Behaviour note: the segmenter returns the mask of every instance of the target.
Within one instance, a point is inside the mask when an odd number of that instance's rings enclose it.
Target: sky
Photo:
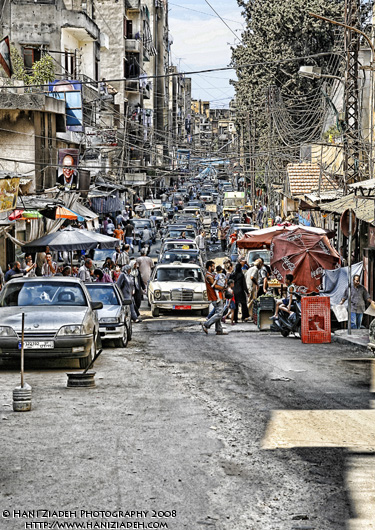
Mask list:
[[[204,0],[169,0],[169,29],[174,42],[171,48],[172,56],[172,63],[178,67],[181,72],[196,70],[225,67],[229,65],[231,58],[231,46],[239,43],[244,22],[241,12],[236,0],[208,0],[217,13],[223,18],[230,29],[224,23]],[[192,95],[194,99],[200,99],[211,102],[211,108],[227,108],[234,94],[234,89],[229,83],[229,79],[235,79],[235,74],[233,70],[191,75],[192,81]]]

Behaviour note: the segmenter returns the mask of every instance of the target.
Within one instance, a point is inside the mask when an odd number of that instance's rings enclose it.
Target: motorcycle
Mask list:
[[[290,333],[299,334],[297,335],[301,336],[301,295],[297,292],[293,293],[294,299],[292,302],[291,307],[292,315],[282,310],[279,311],[278,318],[274,320],[273,324],[271,324],[271,331],[280,332],[283,337],[288,337]]]
[[[212,244],[216,244],[216,243],[218,240],[218,228],[216,227],[211,227],[210,231],[210,235]]]

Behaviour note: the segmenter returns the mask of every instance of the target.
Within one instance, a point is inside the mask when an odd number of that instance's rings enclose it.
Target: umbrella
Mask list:
[[[246,233],[241,239],[237,240],[237,248],[254,249],[269,248],[271,244],[273,237],[278,234],[298,230],[303,230],[309,233],[325,235],[326,231],[324,229],[304,226],[302,227],[297,225],[283,226],[276,225],[272,227],[263,229],[256,230]]]
[[[305,294],[315,292],[319,292],[321,285],[321,279],[325,270],[338,268],[341,262],[339,254],[336,251],[330,244],[326,235],[319,234],[308,231],[302,228],[298,228],[293,231],[285,231],[274,236],[270,245],[271,265],[272,272],[279,281],[285,281],[286,274],[293,274],[294,278],[294,283],[299,286],[298,291]]]
[[[96,248],[98,245],[102,248],[112,248],[119,243],[118,239],[107,236],[86,230],[68,227],[67,228],[53,233],[48,234],[38,239],[26,244],[23,248],[28,252],[44,252],[47,245],[51,250],[58,251],[88,250]]]
[[[71,220],[77,220],[82,223],[85,219],[80,215],[64,206],[58,206],[56,209],[55,215],[55,219],[59,219],[61,218]]]

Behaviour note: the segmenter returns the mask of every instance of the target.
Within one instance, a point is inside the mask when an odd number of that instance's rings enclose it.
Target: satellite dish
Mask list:
[[[355,214],[353,210],[349,209],[346,209],[341,216],[340,221],[340,225],[342,233],[347,237],[349,236],[349,226],[350,212],[352,216],[352,235],[353,235],[356,229],[357,225],[357,219]]]

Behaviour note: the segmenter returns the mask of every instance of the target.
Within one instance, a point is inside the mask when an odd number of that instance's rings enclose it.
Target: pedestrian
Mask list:
[[[92,260],[88,258],[84,260],[84,262],[79,269],[78,273],[78,277],[84,282],[90,282],[92,281],[91,276],[91,272],[90,270],[92,266]]]
[[[141,275],[144,285],[148,286],[147,285],[150,279],[152,270],[154,267],[154,263],[153,259],[146,255],[146,249],[142,249],[141,252],[141,256],[136,259],[137,262],[139,266],[140,275]]]
[[[238,323],[238,316],[239,308],[241,305],[241,312],[242,322],[246,322],[249,321],[249,313],[247,304],[248,292],[248,288],[246,282],[245,277],[243,273],[241,263],[237,263],[234,271],[229,278],[234,280],[234,285],[233,289],[235,301],[234,320],[235,323]]]
[[[45,260],[41,271],[43,277],[49,277],[54,276],[57,271],[57,266],[56,262],[52,260],[52,256],[50,252],[46,252],[45,256]]]
[[[229,224],[224,220],[220,227],[219,236],[221,247],[222,252],[225,252],[227,248],[227,236],[229,229]]]
[[[293,311],[291,311],[291,307],[293,299],[293,293],[295,292],[296,288],[293,282],[295,277],[291,274],[287,274],[285,277],[285,284],[287,288],[287,296],[277,301],[276,306],[275,314],[269,318],[272,320],[277,320],[280,309],[281,310],[289,314],[289,315],[293,313]]]
[[[4,280],[6,282],[16,276],[17,277],[22,276],[28,273],[31,269],[35,267],[34,263],[30,266],[25,268],[26,269],[21,269],[21,267],[20,262],[16,261],[12,264],[12,268],[11,268],[5,273]]]
[[[109,216],[106,229],[106,233],[108,236],[112,236],[114,232],[115,228],[114,224],[111,218]]]
[[[124,218],[121,212],[119,212],[119,213],[116,217],[116,223],[117,227],[119,224],[122,229],[122,227],[124,222]]]
[[[25,267],[22,268],[29,269],[29,270],[30,271],[26,272],[25,277],[35,277],[36,275],[36,264],[34,264],[31,255],[30,256],[26,256],[25,263]],[[31,270],[30,268],[31,266]]]
[[[248,302],[248,309],[250,316],[252,313],[252,309],[254,302],[258,295],[259,281],[260,276],[259,273],[262,265],[262,261],[260,258],[255,260],[255,261],[245,273],[245,277],[249,295]]]
[[[121,224],[117,224],[117,228],[113,231],[113,236],[121,241],[122,244],[124,241],[124,232],[122,229],[122,228]]]
[[[145,285],[140,274],[139,270],[139,266],[136,260],[132,260],[130,263],[131,270],[131,274],[134,279],[134,289],[135,287],[134,296],[134,303],[136,312],[138,317],[140,316],[140,308],[143,297],[145,290]]]
[[[130,264],[124,266],[120,275],[116,283],[122,292],[125,299],[131,300],[130,310],[131,314],[132,321],[137,323],[142,321],[138,317],[138,316],[135,310],[134,297],[134,283],[133,278],[130,274],[131,268]]]
[[[267,265],[263,265],[262,270],[261,268],[260,273],[261,273],[264,266],[265,271],[265,275],[261,277],[259,284],[257,296],[258,298],[261,296],[265,295],[270,291],[269,286],[269,280],[271,276],[271,270],[269,266]]]
[[[223,321],[225,322],[229,315],[231,325],[234,325],[234,317],[235,305],[234,290],[233,292],[234,284],[234,280],[229,280],[227,286],[227,288],[225,292],[225,297],[226,301],[224,309],[224,316]],[[226,311],[227,308],[227,313]]]
[[[125,264],[128,264],[130,260],[127,252],[121,250],[121,248],[118,244],[115,248],[115,251],[112,256],[112,261],[115,265],[119,265],[121,269]]]
[[[207,257],[206,252],[206,234],[205,230],[201,230],[200,234],[195,238],[195,241],[201,254],[202,261],[205,262]]]
[[[125,243],[128,244],[131,250],[132,254],[134,253],[133,238],[134,240],[134,227],[130,220],[126,223],[124,232],[125,238]]]
[[[364,311],[365,313],[366,305],[365,307],[366,302],[374,306],[375,304],[372,300],[368,292],[363,285],[360,284],[360,275],[354,275],[352,280],[351,297],[351,329],[360,329],[362,323],[363,315]],[[340,303],[342,305],[348,298],[348,286],[345,291],[342,299]]]
[[[228,333],[223,330],[221,322],[223,315],[224,303],[223,305],[223,293],[221,298],[217,296],[216,291],[217,290],[224,292],[224,288],[219,287],[221,286],[216,286],[216,290],[215,290],[215,265],[214,261],[210,260],[206,262],[206,273],[205,278],[208,301],[213,305],[214,309],[214,313],[206,322],[201,324],[203,331],[208,335],[208,329],[215,323],[215,330],[217,335],[225,335]]]

